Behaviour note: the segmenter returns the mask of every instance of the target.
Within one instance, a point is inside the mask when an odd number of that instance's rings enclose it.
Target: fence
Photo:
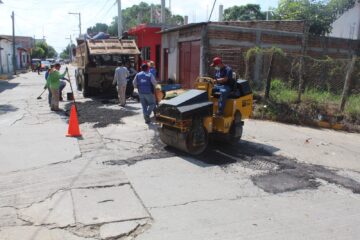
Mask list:
[[[241,54],[237,51],[233,51],[231,56],[236,52],[238,65],[233,67],[239,77],[249,80],[252,87],[259,95],[269,99],[283,103],[315,102],[318,104],[332,109],[332,114],[345,114],[356,122],[360,124],[360,58],[351,58],[335,59],[325,56],[322,58],[315,58],[307,55],[303,56],[299,54],[284,53],[281,49],[273,48],[264,49],[252,48]],[[260,61],[261,67],[255,67]],[[347,75],[349,75],[347,83]]]

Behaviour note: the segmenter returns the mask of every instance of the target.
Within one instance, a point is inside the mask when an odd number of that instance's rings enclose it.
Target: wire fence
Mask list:
[[[281,49],[273,49],[249,49],[241,54],[237,51],[232,51],[229,58],[225,56],[224,62],[232,66],[238,77],[249,80],[252,87],[257,93],[268,98],[274,97],[275,94],[288,94],[292,93],[292,97],[284,98],[283,101],[299,102],[303,102],[310,99],[320,101],[322,104],[336,106],[339,113],[350,108],[352,109],[353,116],[360,118],[360,58],[332,58],[325,56],[318,58],[312,56],[306,55],[284,53]],[[282,90],[276,89],[280,84]]]

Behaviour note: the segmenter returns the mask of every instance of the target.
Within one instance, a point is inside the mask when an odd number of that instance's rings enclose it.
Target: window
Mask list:
[[[143,60],[150,60],[150,47],[143,47],[141,50],[141,55]]]

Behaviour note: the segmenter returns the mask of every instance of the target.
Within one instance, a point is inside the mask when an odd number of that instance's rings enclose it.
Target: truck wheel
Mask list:
[[[90,89],[90,87],[88,85],[88,78],[87,74],[83,74],[85,75],[81,75],[83,76],[82,83],[82,92],[84,97],[86,98],[91,96]]]
[[[241,139],[243,130],[243,123],[241,119],[241,115],[239,111],[236,111],[234,115],[234,119],[229,131],[228,135],[227,140],[230,144],[235,144]]]
[[[81,83],[83,82],[82,79],[82,74],[78,72],[80,71],[76,70],[75,71],[76,83],[77,89],[78,91],[82,91],[82,87]]]

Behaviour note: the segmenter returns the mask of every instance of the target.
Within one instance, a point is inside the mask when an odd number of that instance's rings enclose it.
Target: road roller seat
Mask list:
[[[245,96],[252,93],[250,86],[248,81],[243,79],[239,79],[235,81],[233,82],[235,82],[234,86],[232,90],[228,96],[229,99],[235,99],[239,98],[243,96]]]

